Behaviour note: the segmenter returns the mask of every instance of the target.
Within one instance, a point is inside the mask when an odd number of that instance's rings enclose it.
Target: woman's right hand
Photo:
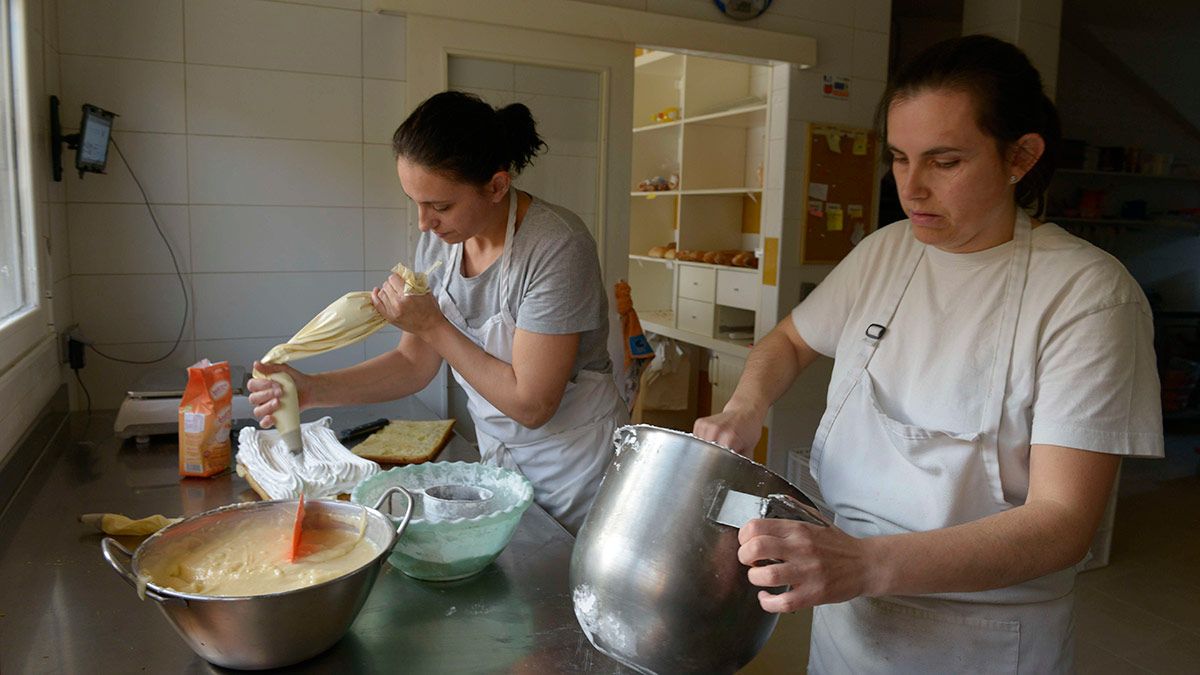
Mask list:
[[[727,447],[744,456],[751,457],[762,433],[763,416],[752,410],[728,404],[721,413],[696,420],[693,429],[693,434],[702,439],[711,441]]]
[[[273,413],[278,410],[283,392],[282,385],[274,380],[262,378],[251,378],[247,385],[249,391],[248,400],[254,406],[253,413],[261,428],[266,429],[275,425]],[[255,361],[253,371],[267,375],[279,372],[287,373],[295,383],[300,411],[306,409],[311,400],[314,383],[313,378],[285,364],[266,364]]]

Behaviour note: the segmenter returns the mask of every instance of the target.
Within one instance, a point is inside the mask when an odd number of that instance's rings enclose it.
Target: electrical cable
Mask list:
[[[133,360],[116,357],[103,352],[90,343],[86,345],[98,355],[112,361],[129,364],[147,365],[163,361],[172,355],[179,347],[185,330],[190,309],[189,298],[186,287],[177,258],[165,234],[154,213],[145,190],[136,175],[132,167],[117,144],[115,137],[110,137],[110,141],[128,170],[139,190],[157,231],[171,257],[184,299],[184,310],[178,334],[170,350],[160,357],[149,360]],[[90,395],[89,397],[89,412],[90,410]]]
[[[85,395],[87,403],[86,408],[87,415],[90,417],[92,413],[92,402],[90,394],[86,386],[83,382],[78,369],[73,369],[77,381]]]

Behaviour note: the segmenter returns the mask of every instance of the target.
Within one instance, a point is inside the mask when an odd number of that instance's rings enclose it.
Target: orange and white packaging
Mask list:
[[[230,435],[232,412],[232,391],[230,370],[227,362],[212,363],[206,358],[188,368],[188,382],[180,403],[178,415],[179,441],[179,472],[181,476],[209,477],[229,469],[231,459]]]

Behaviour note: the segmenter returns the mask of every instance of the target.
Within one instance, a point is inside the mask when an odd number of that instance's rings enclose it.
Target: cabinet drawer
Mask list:
[[[679,295],[684,298],[704,301],[709,303],[713,302],[716,282],[716,270],[712,268],[707,268],[684,265],[679,265]]]
[[[757,272],[749,272],[726,270],[718,270],[716,282],[716,302],[721,305],[754,311],[758,309],[759,284]]]
[[[714,304],[685,298],[678,298],[677,327],[679,329],[712,337],[714,324],[715,310]]]

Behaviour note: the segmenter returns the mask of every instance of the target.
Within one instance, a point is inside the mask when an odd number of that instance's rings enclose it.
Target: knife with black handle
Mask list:
[[[356,426],[348,428],[337,433],[337,438],[339,442],[344,442],[373,433],[383,428],[389,424],[388,418],[381,418]]]

